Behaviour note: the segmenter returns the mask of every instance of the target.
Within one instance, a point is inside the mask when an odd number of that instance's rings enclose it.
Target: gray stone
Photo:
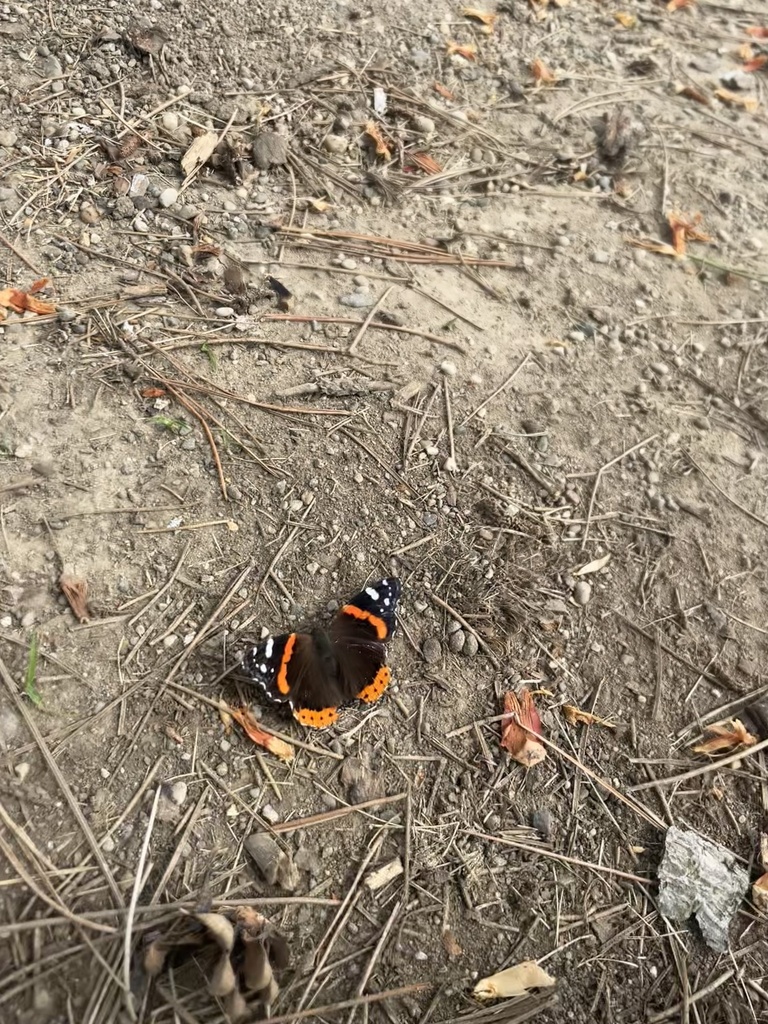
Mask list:
[[[267,170],[272,166],[278,166],[286,163],[289,151],[287,139],[275,132],[261,132],[253,143],[253,154],[254,162],[259,169]]]
[[[186,802],[188,789],[186,782],[182,781],[178,781],[169,786],[168,794],[171,801],[176,805],[180,807]]]
[[[421,115],[417,115],[412,118],[413,129],[424,135],[429,135],[435,132],[435,123],[431,118]]]
[[[159,205],[164,208],[170,208],[178,199],[179,194],[178,190],[172,187],[168,187],[160,192],[158,199]]]
[[[450,634],[448,641],[448,646],[451,652],[457,654],[463,650],[467,638],[465,633],[460,629]]]
[[[434,637],[427,637],[422,644],[422,653],[425,661],[429,664],[434,664],[440,661],[442,656],[442,647],[439,640]]]
[[[323,146],[328,153],[335,154],[340,154],[346,151],[348,143],[344,137],[333,134],[328,134],[323,141]]]
[[[0,145],[4,148],[10,149],[16,144],[18,137],[17,133],[12,129],[4,129],[0,131]]]
[[[573,596],[576,603],[583,606],[587,604],[591,598],[592,594],[592,585],[585,580],[579,580],[575,585],[573,592]]]
[[[463,655],[467,657],[473,657],[478,653],[479,645],[477,638],[473,633],[467,633],[462,650]]]
[[[595,250],[592,254],[591,259],[593,263],[600,264],[609,264],[611,257],[610,253],[604,250]]]

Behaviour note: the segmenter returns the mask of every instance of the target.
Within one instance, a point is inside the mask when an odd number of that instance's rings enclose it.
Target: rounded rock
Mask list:
[[[429,664],[434,664],[440,661],[442,656],[442,647],[439,640],[434,637],[428,637],[423,641],[422,648],[422,654],[425,661]]]
[[[478,653],[479,645],[477,638],[473,633],[467,633],[462,650],[463,654],[468,657],[473,657]]]
[[[348,142],[344,137],[332,134],[328,134],[323,141],[323,147],[328,153],[335,154],[342,154],[347,148]]]
[[[592,597],[592,585],[585,580],[580,580],[574,585],[573,596],[576,603],[582,606],[586,605]]]
[[[460,629],[450,634],[448,641],[448,647],[452,653],[457,654],[461,652],[465,645],[467,637],[465,633]]]
[[[178,190],[172,187],[168,187],[160,192],[158,199],[159,205],[164,208],[169,208],[177,202],[179,195]]]

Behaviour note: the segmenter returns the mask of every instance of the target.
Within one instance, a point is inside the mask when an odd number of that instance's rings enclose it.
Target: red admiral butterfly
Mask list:
[[[371,704],[380,698],[390,681],[391,673],[385,662],[385,645],[394,633],[396,622],[395,614],[402,584],[395,578],[386,578],[371,584],[344,604],[334,618],[328,631],[316,628],[310,633],[294,633],[271,636],[246,652],[242,668],[261,685],[270,701],[289,705],[295,718],[306,727],[323,728],[337,721],[339,706],[357,698]]]

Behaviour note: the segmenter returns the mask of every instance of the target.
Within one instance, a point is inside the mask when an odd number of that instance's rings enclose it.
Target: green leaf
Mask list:
[[[200,350],[207,358],[212,368],[216,369],[218,364],[217,357],[211,348],[207,343],[203,343],[200,348]]]
[[[25,694],[36,707],[41,707],[44,700],[36,688],[36,678],[38,658],[38,639],[37,634],[33,633],[28,655],[24,689]]]

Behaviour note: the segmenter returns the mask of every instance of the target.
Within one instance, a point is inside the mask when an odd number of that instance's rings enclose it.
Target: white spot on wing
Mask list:
[[[390,600],[387,596],[383,601],[384,606],[387,607],[391,604]]]
[[[379,600],[380,596],[379,592],[371,587],[367,587],[365,592],[372,600],[377,601]]]
[[[274,642],[272,637],[269,637],[266,643],[264,652],[266,659],[270,659],[272,656]]]
[[[268,670],[266,665],[267,664],[263,663],[259,666],[259,671],[264,674],[266,674]]]

